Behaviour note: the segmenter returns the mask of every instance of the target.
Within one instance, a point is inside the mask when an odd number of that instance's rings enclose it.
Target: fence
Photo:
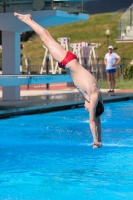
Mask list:
[[[84,62],[84,66],[89,72],[93,74],[97,81],[103,81],[107,79],[106,74],[104,63],[104,58],[98,58],[89,64],[86,63],[88,62]],[[27,59],[28,62],[27,63],[28,65],[25,64],[25,59],[21,60],[21,73],[24,74],[40,74],[41,69],[42,65],[37,63],[41,63],[42,59]],[[122,58],[121,63],[121,64],[117,66],[116,77],[117,78],[124,78],[124,71],[125,67],[129,65],[132,59],[128,58]],[[47,59],[44,67],[44,71],[43,74],[51,74],[51,68],[49,60]],[[44,85],[40,84],[35,86],[36,89],[42,89],[49,88],[49,85]],[[67,86],[73,86],[73,83],[67,83]],[[61,72],[63,74],[65,74],[66,72],[63,68]],[[0,59],[0,66],[2,69],[2,63]],[[30,86],[25,86],[25,89],[28,89],[29,87]]]
[[[97,58],[94,60],[89,65],[86,61],[84,64],[84,67],[90,72],[93,74],[97,81],[102,80],[106,80],[106,74],[104,62],[104,58]],[[27,68],[25,65],[23,60],[22,70],[22,74],[40,74],[40,72],[42,65],[36,63],[41,63],[41,60],[37,59],[33,60],[29,59],[29,63]],[[122,57],[121,62],[117,67],[116,76],[116,78],[124,78],[124,70],[126,66],[130,65],[130,63],[132,59],[130,58],[123,58]],[[47,58],[47,61],[44,67],[44,71],[46,71],[42,73],[44,74],[51,74],[51,68],[49,60]],[[61,73],[66,73],[66,71],[62,69]]]

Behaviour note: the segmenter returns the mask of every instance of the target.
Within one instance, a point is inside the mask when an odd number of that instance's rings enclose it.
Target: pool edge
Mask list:
[[[52,104],[47,105],[43,104],[44,105],[30,106],[28,105],[24,107],[15,107],[10,109],[0,110],[0,119],[8,118],[10,117],[24,115],[36,114],[41,113],[45,113],[57,111],[62,110],[68,109],[72,109],[82,107],[84,106],[84,100],[78,100],[80,101],[75,101],[63,102]],[[133,100],[133,95],[130,94],[126,94],[122,96],[116,96],[104,97],[103,100],[105,104],[107,103],[125,101],[129,100]]]

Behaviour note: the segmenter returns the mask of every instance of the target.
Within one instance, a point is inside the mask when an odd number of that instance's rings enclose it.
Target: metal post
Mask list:
[[[125,34],[124,31],[121,35],[122,39],[122,58],[124,58],[124,40]]]
[[[109,35],[107,35],[107,49],[109,45]]]
[[[124,61],[125,59],[123,57],[122,62],[122,79],[124,79]]]
[[[30,60],[28,57],[28,65],[27,70],[27,74],[30,74],[30,63],[31,65]],[[30,87],[30,86],[28,83],[27,88],[28,91]]]
[[[31,62],[29,58],[27,59],[28,63],[27,70],[27,74],[30,74],[30,68]]]
[[[48,76],[49,72],[49,58],[46,58],[46,73]],[[47,82],[46,87],[47,91],[49,88],[49,84]]]
[[[132,29],[132,4],[130,7],[130,25]]]
[[[53,0],[51,0],[51,10],[53,10]]]
[[[118,20],[118,39],[121,39],[121,20]]]
[[[96,72],[96,79],[98,83],[99,77],[99,58],[96,58],[97,62],[97,66],[95,67],[97,67]]]
[[[107,37],[107,46],[110,46],[109,45],[109,41],[111,32],[108,28],[105,33]],[[107,48],[108,48],[109,47],[107,47]]]
[[[122,71],[123,69],[122,74],[122,78],[124,78],[124,59],[125,61],[124,54],[124,39],[125,33],[122,33]]]
[[[83,0],[81,3],[81,13],[83,13]]]
[[[4,0],[3,5],[3,12],[6,13],[6,0]]]

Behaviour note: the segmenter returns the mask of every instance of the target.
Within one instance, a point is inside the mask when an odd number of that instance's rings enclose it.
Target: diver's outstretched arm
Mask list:
[[[93,148],[97,148],[101,146],[102,145],[101,140],[101,124],[100,117],[95,117],[95,104],[91,103],[92,104],[88,103],[85,99],[85,105],[84,105],[86,110],[90,113],[90,128],[92,133],[93,141]],[[94,98],[94,100],[93,103],[95,100]]]
[[[96,123],[98,135],[98,142],[101,143],[101,139],[102,141],[101,136],[101,120],[99,115],[97,118],[96,116]]]

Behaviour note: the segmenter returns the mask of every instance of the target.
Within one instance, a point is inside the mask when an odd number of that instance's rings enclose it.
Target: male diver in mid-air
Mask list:
[[[69,71],[71,77],[72,77],[74,84],[79,91],[84,96],[85,100],[85,109],[89,112],[90,116],[90,128],[92,133],[93,139],[93,148],[97,148],[102,146],[101,135],[101,123],[100,116],[104,111],[104,109],[102,97],[100,90],[96,81],[92,74],[78,63],[76,55],[70,52],[68,52],[58,43],[54,40],[48,31],[38,24],[32,19],[30,14],[25,15],[19,14],[15,12],[14,15],[15,16],[21,21],[27,24],[28,25],[37,33],[44,44],[49,50],[54,59],[59,62],[59,67],[63,68]]]

